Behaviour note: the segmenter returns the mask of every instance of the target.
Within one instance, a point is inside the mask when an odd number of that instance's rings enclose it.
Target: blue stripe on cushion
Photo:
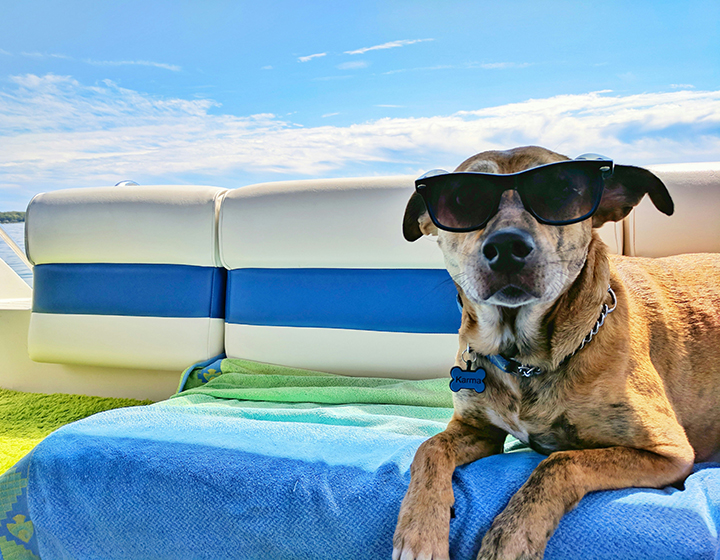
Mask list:
[[[226,317],[226,322],[240,324],[278,326],[333,328],[414,333],[458,333],[461,316],[456,303],[456,287],[445,269],[237,269],[229,272]]]
[[[43,264],[34,267],[33,311],[44,313],[169,317],[191,318],[196,317],[224,318],[226,269],[185,265],[92,263],[88,264]]]

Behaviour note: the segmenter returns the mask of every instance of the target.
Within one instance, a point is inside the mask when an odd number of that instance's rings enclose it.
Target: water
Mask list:
[[[0,259],[4,260],[26,283],[32,287],[33,283],[32,272],[17,256],[9,246],[0,238]],[[19,223],[0,224],[0,226],[15,242],[25,252],[24,222]]]

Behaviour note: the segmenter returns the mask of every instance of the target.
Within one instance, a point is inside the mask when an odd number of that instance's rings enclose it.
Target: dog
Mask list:
[[[675,204],[662,181],[644,168],[598,163],[588,175],[565,156],[536,146],[476,154],[455,169],[473,180],[490,180],[492,188],[423,194],[421,184],[408,202],[403,223],[404,237],[411,242],[425,235],[435,236],[456,286],[462,313],[456,368],[471,372],[477,366],[485,370],[484,391],[463,388],[453,393],[454,415],[444,431],[421,444],[411,466],[411,480],[400,509],[393,544],[393,560],[449,559],[449,524],[454,500],[451,480],[455,467],[501,452],[508,433],[546,456],[493,522],[481,542],[477,559],[539,559],[559,522],[588,492],[633,487],[659,488],[681,483],[692,471],[694,461],[708,461],[720,446],[720,255],[698,254],[652,259],[610,255],[595,230],[606,222],[623,220],[647,193],[658,211],[671,215]],[[602,184],[599,201],[588,217],[578,216],[588,208],[568,212],[577,222],[566,224],[547,223],[548,212],[563,217],[556,200],[573,202],[567,186],[544,201],[539,188],[555,190],[563,168],[580,175],[585,184]],[[445,187],[449,173],[435,184]],[[494,214],[481,208],[495,204]]]

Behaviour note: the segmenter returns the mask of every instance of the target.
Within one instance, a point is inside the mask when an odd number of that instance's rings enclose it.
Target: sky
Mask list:
[[[720,4],[717,0],[549,1],[536,0],[472,1],[224,1],[0,0],[0,211],[23,210],[34,194],[62,188],[112,185],[124,179],[144,184],[201,184],[235,188],[258,182],[312,178],[416,174],[437,167],[451,169],[478,151],[536,144],[572,156],[594,151],[632,165],[720,161]]]

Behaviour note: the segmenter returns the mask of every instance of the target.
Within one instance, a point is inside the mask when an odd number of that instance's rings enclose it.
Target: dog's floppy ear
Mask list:
[[[415,241],[424,235],[437,235],[438,229],[433,223],[428,212],[424,200],[416,191],[411,197],[406,207],[403,223],[403,234],[406,240],[411,242]]]
[[[593,228],[601,227],[606,221],[621,221],[638,204],[647,192],[655,207],[666,215],[672,215],[674,211],[674,204],[670,195],[662,181],[648,170],[633,166],[615,165],[613,175],[606,180],[603,195],[598,209],[593,216]]]

